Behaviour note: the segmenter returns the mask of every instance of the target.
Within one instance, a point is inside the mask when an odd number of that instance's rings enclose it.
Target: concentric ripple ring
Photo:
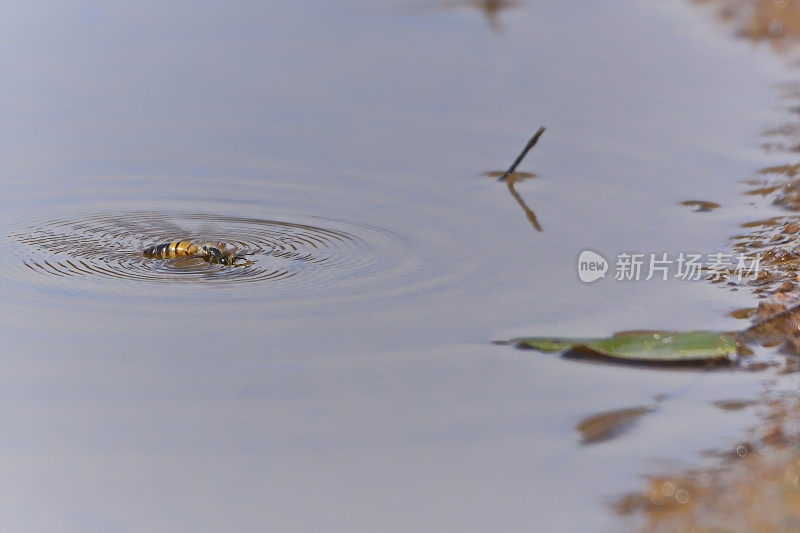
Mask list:
[[[138,211],[139,212],[82,214],[53,220],[30,220],[22,230],[8,235],[25,270],[31,275],[57,282],[66,278],[81,278],[98,282],[103,279],[159,286],[201,285],[230,286],[245,284],[270,284],[275,289],[328,293],[335,289],[347,290],[390,266],[386,249],[380,249],[378,243],[387,236],[382,230],[321,218],[319,224],[199,213],[172,214]],[[197,258],[155,259],[143,257],[142,252],[147,246],[176,240],[203,241],[221,241],[247,252],[249,261],[235,266],[214,265]],[[107,292],[109,286],[106,282],[102,291]]]

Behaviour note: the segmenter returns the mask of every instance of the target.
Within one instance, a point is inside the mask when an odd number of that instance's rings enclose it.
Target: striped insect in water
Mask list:
[[[235,265],[237,260],[248,261],[245,256],[252,254],[240,253],[237,247],[228,245],[223,242],[204,242],[195,244],[190,241],[172,241],[174,242],[164,243],[148,247],[143,252],[144,257],[159,259],[168,259],[184,257],[193,257],[200,258],[212,264]]]

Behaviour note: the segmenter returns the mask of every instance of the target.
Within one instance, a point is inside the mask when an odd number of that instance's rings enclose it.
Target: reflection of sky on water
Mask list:
[[[490,346],[488,340],[511,334],[602,334],[632,328],[734,328],[724,312],[750,303],[749,295],[683,282],[581,285],[572,269],[580,251],[724,251],[735,224],[753,218],[735,184],[765,163],[756,135],[770,119],[771,82],[783,75],[767,54],[721,36],[680,3],[605,2],[590,6],[552,0],[527,3],[502,14],[502,33],[450,9],[397,13],[395,3],[279,3],[9,4],[0,25],[0,67],[4,77],[0,107],[0,183],[6,208],[58,213],[65,198],[77,206],[146,208],[149,198],[159,198],[158,210],[180,200],[184,208],[213,206],[218,195],[244,215],[268,217],[271,210],[339,219],[386,228],[408,240],[408,257],[425,259],[416,270],[419,290],[301,306],[270,298],[238,307],[198,306],[199,292],[186,301],[86,302],[76,293],[45,295],[4,278],[3,428],[1,454],[6,529],[53,530],[221,529],[230,525],[298,530],[403,531],[429,524],[433,530],[528,530],[537,523],[578,530],[607,523],[602,499],[632,485],[646,458],[685,457],[726,437],[748,414],[719,414],[709,401],[757,390],[759,379],[749,375],[668,373],[570,363],[548,356]],[[653,394],[689,389],[616,442],[580,449],[574,422],[593,412],[649,404]],[[538,178],[517,183],[516,191],[534,207],[544,232],[536,232],[504,187],[480,175],[487,170],[504,168],[539,124],[549,130],[521,167]],[[716,201],[724,207],[699,217],[677,204],[689,198]]]

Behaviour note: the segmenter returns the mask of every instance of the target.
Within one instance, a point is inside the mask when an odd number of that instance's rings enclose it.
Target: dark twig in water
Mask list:
[[[525,147],[505,173],[497,180],[500,181],[504,181],[515,171],[517,167],[522,161],[530,150],[537,142],[540,136],[544,133],[545,129],[544,127],[540,127],[538,130],[528,142]]]

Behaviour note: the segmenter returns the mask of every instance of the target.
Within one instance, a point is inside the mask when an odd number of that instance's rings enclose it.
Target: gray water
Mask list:
[[[665,461],[695,463],[703,449],[733,444],[756,414],[718,410],[711,401],[757,396],[766,376],[735,371],[661,371],[580,363],[491,343],[519,334],[605,335],[621,329],[737,329],[729,310],[754,305],[752,294],[687,280],[580,283],[575,264],[580,251],[592,248],[612,260],[619,252],[728,252],[738,224],[771,214],[768,207],[749,205],[741,181],[771,161],[759,148],[759,133],[777,119],[775,84],[788,76],[769,51],[734,40],[699,11],[683,2],[615,0],[587,5],[553,0],[519,3],[488,20],[475,4],[306,0],[295,2],[9,3],[0,24],[0,245],[0,299],[4,345],[0,361],[0,527],[6,531],[500,531],[618,529],[608,503]],[[227,238],[257,253],[247,268],[155,262],[140,255],[145,247],[177,238]],[[619,439],[583,446],[574,425],[593,412],[659,403],[657,409]],[[484,175],[505,168],[539,124],[549,128],[521,168],[537,175],[515,187],[543,228],[537,232],[505,187]],[[681,200],[718,201],[720,210],[694,214]]]

